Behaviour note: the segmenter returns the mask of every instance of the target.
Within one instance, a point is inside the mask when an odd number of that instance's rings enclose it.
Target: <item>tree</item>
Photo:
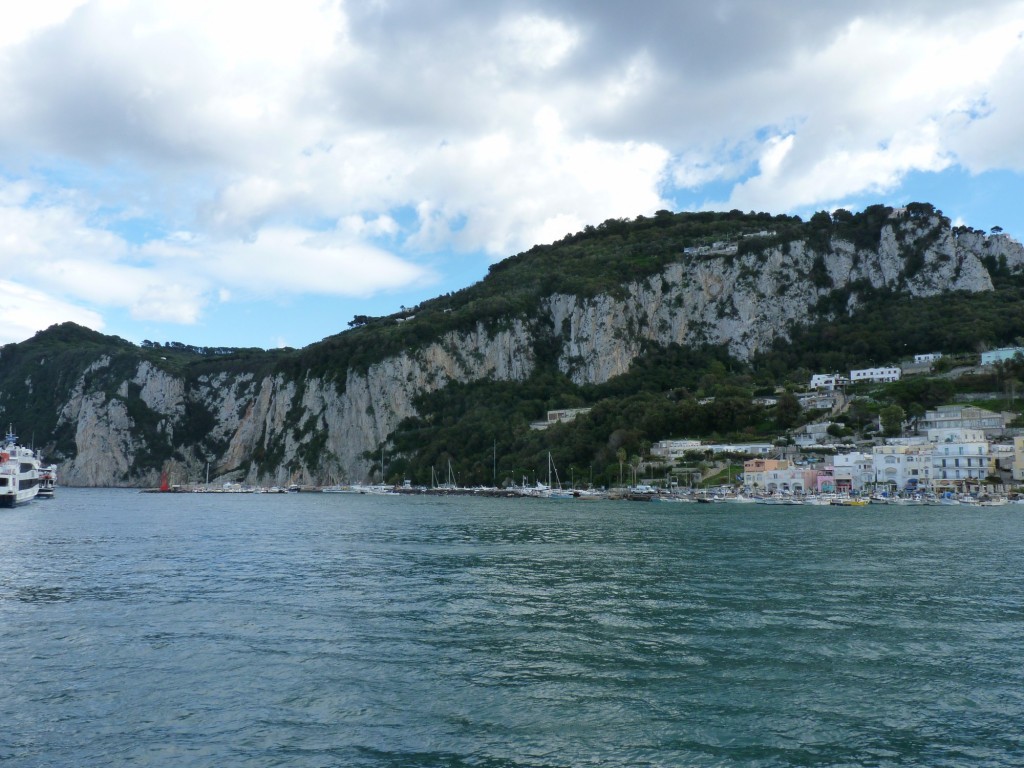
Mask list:
[[[882,408],[879,412],[879,416],[881,421],[884,434],[891,437],[897,436],[901,433],[903,419],[905,418],[905,413],[902,407],[895,405],[891,405]]]
[[[797,397],[792,392],[784,392],[778,396],[777,402],[775,406],[775,418],[776,426],[781,429],[787,429],[795,425],[800,416],[801,406]]]

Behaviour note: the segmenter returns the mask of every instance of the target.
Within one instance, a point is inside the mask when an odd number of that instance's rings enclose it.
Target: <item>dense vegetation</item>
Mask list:
[[[405,421],[393,437],[386,472],[389,479],[413,478],[426,484],[451,461],[460,479],[469,484],[521,479],[523,474],[544,475],[549,450],[556,466],[601,484],[617,481],[623,456],[627,463],[638,461],[656,440],[682,437],[734,441],[771,441],[817,414],[802,412],[792,392],[804,390],[813,372],[840,371],[898,362],[920,352],[943,350],[949,361],[977,362],[979,348],[1012,344],[1024,336],[1024,279],[1003,278],[993,293],[901,300],[881,291],[853,316],[798,329],[792,342],[781,343],[748,362],[731,359],[723,348],[651,347],[626,374],[601,385],[580,387],[548,368],[521,385],[484,381],[449,387],[420,399],[421,417]],[[897,405],[901,415],[918,416],[960,393],[1024,391],[1024,363],[998,366],[993,373],[952,379],[925,375],[882,385],[858,385],[851,393],[861,396],[841,419],[847,435],[871,433],[886,408]],[[529,422],[543,419],[547,409],[590,406],[594,410],[572,422],[539,431],[529,429]],[[758,405],[755,398],[770,394],[776,405]]]
[[[283,375],[301,387],[308,376],[324,377],[343,390],[348,371],[359,371],[398,352],[423,346],[450,332],[485,327],[490,333],[515,320],[526,324],[535,338],[536,370],[526,382],[477,381],[422,395],[416,404],[420,416],[407,420],[368,457],[378,463],[383,452],[385,478],[425,483],[447,474],[449,464],[462,484],[518,481],[525,475],[544,477],[550,453],[563,478],[612,484],[660,438],[685,437],[737,441],[774,439],[815,415],[802,410],[792,393],[805,387],[811,374],[893,363],[919,352],[940,351],[969,358],[983,348],[1011,344],[1024,336],[1024,281],[994,259],[985,263],[996,284],[995,292],[914,299],[863,285],[832,286],[822,263],[813,265],[809,279],[828,293],[818,309],[822,316],[837,318],[789,330],[791,338],[745,362],[731,358],[725,349],[648,345],[627,373],[600,385],[578,386],[557,370],[561,329],[547,327],[539,307],[549,294],[620,295],[624,283],[654,276],[675,259],[722,259],[722,243],[753,255],[801,239],[821,250],[835,236],[873,249],[892,209],[874,205],[857,214],[846,211],[816,214],[806,223],[795,217],[743,212],[673,214],[666,211],[631,221],[611,220],[495,264],[483,282],[385,317],[356,316],[348,330],[301,350],[198,348],[176,343],[145,342],[141,347],[67,323],[43,331],[30,341],[0,348],[0,418],[31,425],[39,439],[59,454],[70,455],[74,449],[73,425],[59,423],[59,409],[83,375],[88,387],[123,405],[140,430],[141,460],[157,467],[183,445],[198,446],[200,454],[215,455],[222,447],[209,442],[213,416],[193,407],[170,439],[138,397],[137,387],[123,388],[142,359],[194,385],[204,377],[221,374]],[[960,379],[917,378],[884,386],[864,387],[833,433],[852,437],[896,423],[965,391],[1000,391],[1016,386],[1024,372],[1009,364],[991,375]],[[288,420],[306,443],[300,459],[315,467],[324,440],[297,400]],[[549,409],[591,407],[578,420],[542,431],[529,428]],[[283,458],[283,439],[269,442],[253,461],[268,472]],[[927,204],[911,204],[907,215],[923,219],[939,213]],[[906,272],[912,276],[921,248],[906,248]],[[844,313],[853,293],[861,304],[853,317]]]

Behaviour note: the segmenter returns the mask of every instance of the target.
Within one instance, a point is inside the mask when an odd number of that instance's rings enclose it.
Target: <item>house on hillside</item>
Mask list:
[[[1014,358],[1018,355],[1024,355],[1024,347],[1007,347],[981,353],[981,365],[991,365],[998,362],[1002,362],[1010,360]]]
[[[851,370],[850,377],[851,382],[865,381],[880,382],[890,382],[899,380],[901,377],[901,369],[898,367],[878,367],[874,368]]]
[[[700,441],[695,439],[669,439],[659,441],[653,445],[650,450],[650,455],[674,461],[682,457],[688,452],[704,450],[703,449]]]
[[[850,383],[850,380],[837,373],[831,373],[829,374],[816,374],[812,375],[809,386],[810,389],[831,391]]]
[[[792,435],[797,446],[804,447],[818,446],[830,442],[830,437],[828,434],[828,429],[832,424],[831,420],[827,422],[810,423],[793,430]]]
[[[974,406],[944,405],[934,410],[927,410],[924,416],[918,420],[917,427],[918,434],[925,434],[935,430],[951,430],[964,429],[981,430],[987,438],[998,437],[1004,434],[1008,423],[1015,418],[1016,414],[1009,412],[994,412]]]
[[[541,430],[546,429],[554,424],[573,421],[580,415],[587,413],[592,409],[589,408],[572,408],[547,411],[546,418],[544,421],[530,422],[530,429]]]

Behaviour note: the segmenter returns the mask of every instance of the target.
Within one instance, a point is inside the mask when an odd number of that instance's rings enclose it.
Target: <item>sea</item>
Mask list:
[[[25,766],[475,766],[501,768],[566,766],[1024,766],[1024,507],[819,507],[330,494],[147,494],[124,490],[58,488],[56,497],[0,513],[0,765]]]

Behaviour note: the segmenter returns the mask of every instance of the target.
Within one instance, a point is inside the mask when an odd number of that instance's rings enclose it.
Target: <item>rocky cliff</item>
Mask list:
[[[1024,262],[1024,246],[1003,234],[989,237],[977,232],[955,233],[939,215],[920,220],[895,220],[883,228],[878,248],[864,249],[834,238],[826,251],[816,251],[801,240],[739,257],[731,253],[712,258],[672,264],[660,275],[627,285],[626,300],[608,295],[585,299],[570,295],[554,295],[545,302],[556,328],[565,329],[560,368],[578,383],[603,382],[626,371],[644,343],[726,344],[735,356],[746,359],[779,337],[786,338],[791,325],[805,323],[819,314],[821,300],[839,296],[846,312],[858,305],[857,288],[890,288],[914,297],[931,296],[947,291],[992,291],[993,284],[983,258],[1003,259],[1009,269],[1020,269]],[[913,259],[913,274],[908,274],[908,262]]]
[[[60,466],[61,482],[68,485],[155,485],[166,467],[173,482],[205,480],[208,462],[211,478],[273,484],[359,481],[371,476],[377,465],[363,454],[374,451],[402,419],[414,414],[413,402],[417,393],[483,377],[520,381],[532,372],[531,338],[524,323],[518,322],[492,335],[481,326],[471,333],[451,334],[423,348],[407,351],[370,366],[366,372],[349,371],[343,388],[318,377],[292,381],[279,374],[258,379],[249,374],[204,374],[189,382],[183,377],[170,375],[147,362],[140,362],[132,377],[110,392],[110,383],[90,391],[89,382],[111,362],[104,357],[86,369],[72,388],[72,396],[61,410],[58,425],[74,428],[74,451]],[[154,466],[137,461],[148,449],[138,423],[129,415],[132,387],[155,424],[150,438],[174,445],[176,457]],[[178,445],[174,436],[188,410],[209,415],[210,430],[201,444]]]
[[[452,383],[489,378],[522,382],[534,372],[539,344],[556,349],[557,367],[577,383],[600,383],[626,371],[646,344],[726,344],[735,357],[747,358],[789,333],[791,326],[855,308],[865,290],[887,289],[905,296],[931,296],[947,291],[992,291],[991,264],[1013,272],[1024,268],[1024,248],[1009,237],[953,228],[939,215],[907,217],[896,212],[870,249],[833,236],[825,243],[797,239],[750,250],[727,244],[693,259],[682,256],[659,271],[619,286],[615,291],[584,297],[560,291],[543,297],[532,316],[481,319],[471,331],[448,331],[428,342],[388,354],[366,366],[352,366],[342,375],[227,370],[173,371],[150,359],[133,358],[123,347],[116,355],[96,355],[67,385],[55,413],[57,438],[47,451],[60,462],[60,479],[66,485],[155,485],[163,470],[176,482],[212,479],[271,484],[357,481],[376,477],[378,451],[402,420],[416,413],[417,397]]]

